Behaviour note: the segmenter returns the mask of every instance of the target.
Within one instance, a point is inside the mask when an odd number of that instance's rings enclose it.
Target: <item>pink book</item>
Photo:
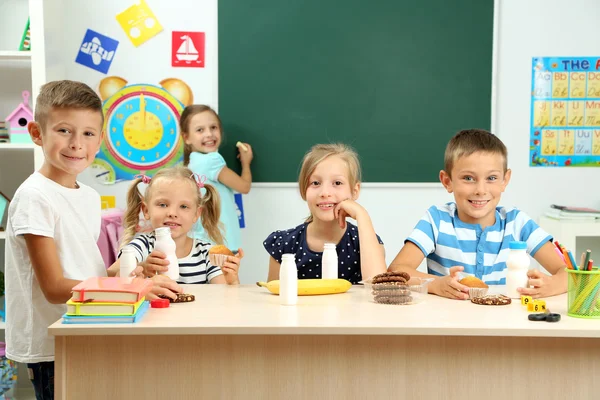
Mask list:
[[[136,303],[146,296],[152,287],[152,282],[148,279],[135,278],[129,284],[125,279],[118,277],[91,277],[73,287],[71,300],[75,302],[109,302]]]

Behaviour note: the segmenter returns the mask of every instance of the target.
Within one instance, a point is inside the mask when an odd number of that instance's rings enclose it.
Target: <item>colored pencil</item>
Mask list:
[[[585,253],[585,257],[584,261],[581,265],[583,270],[588,270],[588,265],[591,255],[591,250],[587,249]]]
[[[574,269],[572,264],[571,263],[566,250],[563,247],[562,249],[563,257],[564,257],[567,268],[572,270]]]
[[[576,262],[571,252],[569,251],[567,251],[567,253],[569,257],[569,259],[572,264],[574,270],[579,270],[576,264]],[[582,267],[583,269],[583,266]]]

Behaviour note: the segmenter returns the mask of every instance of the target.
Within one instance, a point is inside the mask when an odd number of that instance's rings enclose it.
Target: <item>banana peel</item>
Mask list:
[[[351,288],[352,284],[348,281],[344,279],[302,279],[298,281],[298,295],[302,296],[321,295],[343,293],[347,291]],[[274,294],[279,294],[280,280],[273,280],[269,282],[257,282],[258,287],[264,287]]]

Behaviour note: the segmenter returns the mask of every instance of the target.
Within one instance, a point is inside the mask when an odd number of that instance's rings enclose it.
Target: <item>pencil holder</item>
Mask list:
[[[595,319],[600,318],[600,272],[596,266],[590,271],[584,271],[567,269],[568,275],[568,310],[567,314],[572,317]]]

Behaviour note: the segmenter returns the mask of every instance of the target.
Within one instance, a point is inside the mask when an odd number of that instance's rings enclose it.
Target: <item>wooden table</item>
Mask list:
[[[348,293],[328,296],[300,297],[298,306],[279,306],[278,297],[257,286],[185,285],[185,292],[197,295],[194,303],[173,304],[168,309],[151,309],[141,322],[133,325],[62,325],[59,320],[48,329],[56,338],[56,399],[63,399],[312,399],[501,399],[586,399],[597,398],[597,387],[592,383],[600,374],[600,321],[571,318],[566,315],[566,295],[547,299],[548,308],[563,315],[559,323],[529,322],[525,308],[515,301],[509,306],[484,306],[429,295],[419,304],[404,307],[374,304],[362,287],[356,285]]]

